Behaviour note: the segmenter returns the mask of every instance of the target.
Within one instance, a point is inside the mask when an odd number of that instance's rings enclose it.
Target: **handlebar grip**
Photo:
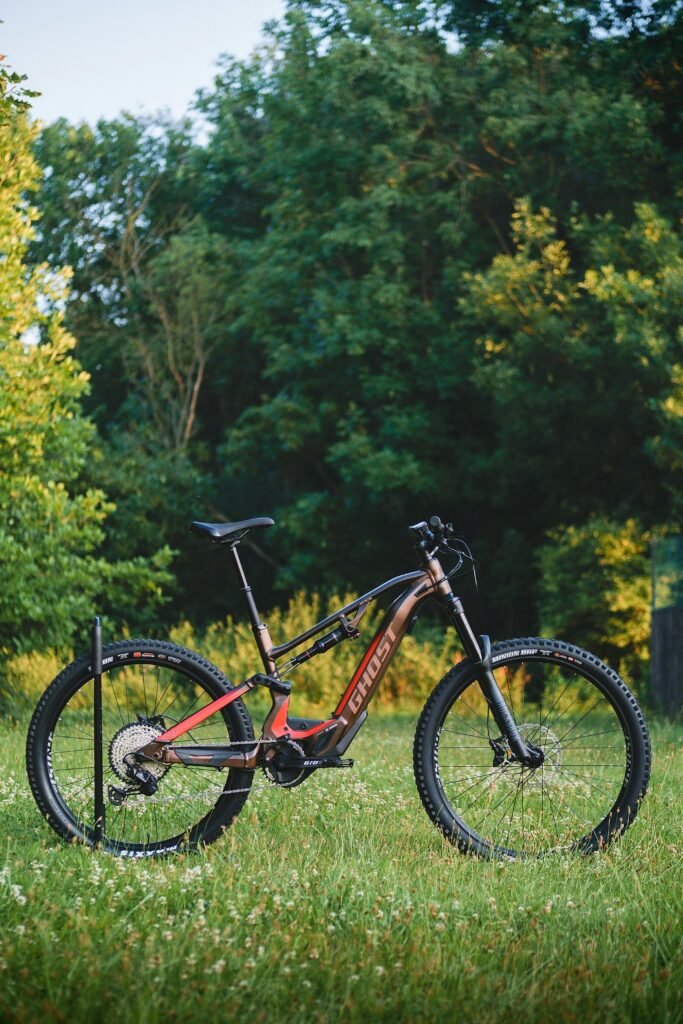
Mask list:
[[[430,544],[439,544],[446,538],[454,537],[454,531],[451,523],[444,524],[440,518],[435,515],[430,518],[429,523],[424,521],[411,525],[409,528],[414,534],[422,540]]]
[[[409,530],[416,534],[416,535],[425,539],[433,539],[433,536],[429,527],[425,520],[409,526]]]

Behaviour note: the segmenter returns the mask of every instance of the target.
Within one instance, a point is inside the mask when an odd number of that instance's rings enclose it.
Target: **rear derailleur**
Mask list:
[[[135,762],[136,754],[129,754],[124,759],[127,766],[127,776],[136,784],[128,787],[119,787],[109,784],[107,790],[109,801],[113,806],[121,806],[130,795],[141,793],[147,796],[153,796],[158,791],[158,780],[151,772],[143,768]]]

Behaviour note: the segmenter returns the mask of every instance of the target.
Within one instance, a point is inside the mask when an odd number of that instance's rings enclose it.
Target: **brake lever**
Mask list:
[[[463,565],[464,561],[464,557],[462,553],[458,551],[454,551],[451,549],[448,550],[457,555],[457,561],[446,574],[446,579],[451,579],[449,578],[459,572]]]
[[[442,540],[439,545],[439,550],[455,554],[463,554],[459,548],[452,547],[444,540]]]
[[[449,577],[458,572],[462,567],[466,560],[471,563],[474,571],[475,561],[467,542],[460,538],[454,536],[454,531],[452,526],[449,522],[445,528],[450,534],[448,540],[442,539],[438,548],[444,552],[455,555],[457,558],[456,564],[451,568],[448,574]]]

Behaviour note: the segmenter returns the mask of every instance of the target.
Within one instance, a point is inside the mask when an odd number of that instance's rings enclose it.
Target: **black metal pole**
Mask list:
[[[105,808],[103,786],[102,729],[102,689],[101,684],[102,662],[102,638],[100,618],[96,616],[93,621],[91,633],[91,661],[93,674],[94,702],[93,712],[94,718],[94,814],[95,818],[93,835],[95,847],[101,844],[105,826]]]

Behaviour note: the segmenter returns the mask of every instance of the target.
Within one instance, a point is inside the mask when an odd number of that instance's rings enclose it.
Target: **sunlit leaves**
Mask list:
[[[152,607],[159,602],[171,552],[163,552],[152,565],[107,563],[96,555],[104,539],[104,520],[113,507],[99,490],[83,486],[79,479],[95,445],[96,426],[82,416],[80,403],[88,385],[88,377],[73,357],[74,340],[64,329],[61,308],[70,274],[48,269],[44,263],[29,268],[26,251],[34,232],[35,211],[23,197],[35,187],[38,171],[30,149],[35,132],[15,106],[0,96],[0,111],[9,121],[0,132],[0,250],[4,272],[0,277],[0,562],[4,583],[0,595],[0,668],[9,654],[67,644],[78,626],[88,621],[99,598],[101,609],[114,611],[113,588],[128,571],[132,583],[123,600],[119,591],[117,613],[135,606]]]

